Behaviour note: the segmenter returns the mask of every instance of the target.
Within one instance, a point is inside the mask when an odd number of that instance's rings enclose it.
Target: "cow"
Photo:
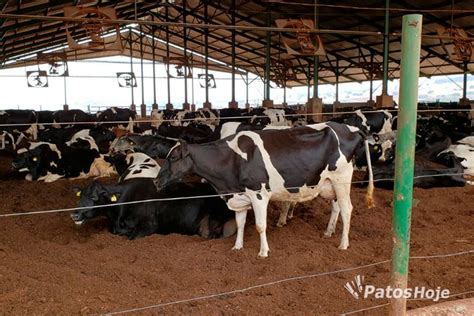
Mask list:
[[[85,128],[93,127],[95,124],[95,117],[81,110],[74,109],[72,110],[59,110],[52,113],[52,117],[53,121],[52,127],[57,128],[68,128],[76,126],[76,127]]]
[[[121,183],[127,180],[135,178],[150,178],[155,179],[160,171],[160,167],[156,161],[149,156],[143,153],[131,153],[125,154],[117,153],[110,156],[106,156],[105,160],[113,164],[116,170],[119,175],[118,183]]]
[[[362,131],[367,134],[382,134],[387,133],[392,131],[392,123],[393,117],[391,113],[387,110],[374,111],[366,113],[363,113],[361,109],[357,109],[354,113],[335,120],[358,128]]]
[[[78,139],[69,145],[64,145],[59,147],[54,144],[42,142],[30,142],[26,148],[22,148],[18,150],[12,164],[14,168],[21,172],[26,171],[30,172],[26,175],[25,179],[30,181],[34,180],[51,182],[63,177],[68,178],[80,178],[85,177],[89,174],[90,168],[95,159],[100,157],[98,150],[88,140]]]
[[[423,157],[417,157],[417,160],[415,161],[413,186],[425,189],[428,189],[438,187],[465,187],[466,181],[463,177],[463,167],[459,159],[451,153],[443,157],[445,162],[448,166],[448,168],[443,168],[433,169],[433,164],[428,160]],[[395,163],[394,162],[387,164],[374,164],[373,169],[375,187],[392,190],[394,186],[395,167]]]
[[[291,120],[286,119],[286,114],[284,109],[257,108],[252,110],[247,114],[250,118],[249,123],[256,126],[265,126],[269,125],[278,126],[292,126]]]
[[[339,211],[342,217],[343,227],[340,249],[346,249],[349,245],[349,230],[352,207],[350,196],[351,181],[354,168],[352,163],[356,150],[365,143],[359,129],[334,122],[328,122],[289,129],[253,131],[244,131],[215,142],[204,144],[189,144],[182,142],[172,149],[157,178],[156,184],[159,189],[179,180],[189,173],[193,173],[203,178],[214,187],[219,195],[225,199],[229,208],[236,212],[237,236],[233,249],[242,249],[245,220],[248,209],[253,208],[255,215],[256,227],[260,237],[259,257],[267,257],[269,249],[266,235],[267,207],[270,200],[302,202],[312,199],[319,195],[332,201],[332,212],[326,233],[328,237],[334,233]],[[366,200],[372,203],[373,188],[370,183]]]
[[[5,136],[8,136],[8,138],[12,138],[12,145],[13,149],[15,150],[17,145],[21,142],[22,139],[26,137],[32,140],[36,140],[38,135],[38,131],[37,118],[36,112],[32,110],[0,110],[0,132],[5,132]]]
[[[236,232],[234,214],[227,208],[225,203],[222,199],[214,197],[206,198],[193,196],[200,196],[215,195],[215,192],[209,184],[201,183],[190,184],[182,183],[175,183],[157,192],[153,184],[154,179],[134,178],[117,185],[104,185],[95,181],[87,187],[76,194],[80,197],[79,206],[85,208],[72,213],[71,217],[78,226],[86,221],[98,216],[106,216],[109,221],[109,229],[113,233],[127,236],[131,240],[153,234],[165,234],[176,233],[188,235],[199,235],[206,238],[228,237]],[[122,202],[142,201],[145,200],[157,200],[123,205]],[[108,205],[103,208],[92,208],[100,205]],[[170,198],[176,200],[165,200]],[[183,197],[183,199],[174,199]]]
[[[97,126],[99,127],[95,127],[88,129],[84,129],[80,130],[73,135],[65,144],[69,146],[75,142],[79,139],[83,139],[90,143],[90,147],[97,149],[100,153],[104,154],[109,152],[111,143],[115,138],[115,134],[111,131],[101,126]]]
[[[464,170],[463,169],[464,176],[470,178],[474,177],[474,146],[471,146],[474,137],[466,137],[468,138],[461,139],[458,144],[451,145],[446,149],[438,154],[436,161],[448,166],[452,165],[448,162],[450,161],[449,156],[453,155],[462,162],[460,162]],[[472,182],[469,183],[472,184]]]
[[[117,127],[126,129],[133,134],[134,123],[136,116],[136,112],[129,109],[125,109],[116,107],[112,107],[100,112],[96,113],[97,121],[103,126],[110,128]],[[124,123],[127,122],[126,128]]]
[[[176,139],[171,139],[156,135],[143,135],[145,136],[137,135],[126,135],[116,140],[113,144],[110,149],[111,153],[120,153],[139,152],[144,153],[151,157],[155,159],[165,159],[168,154],[170,149],[176,145],[177,141]]]

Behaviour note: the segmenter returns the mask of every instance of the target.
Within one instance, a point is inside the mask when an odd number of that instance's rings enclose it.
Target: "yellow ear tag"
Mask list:
[[[111,201],[114,202],[118,201],[117,200],[117,196],[116,195],[112,195],[111,197]]]
[[[81,196],[81,192],[79,190],[77,193],[76,191],[76,196],[79,197]]]

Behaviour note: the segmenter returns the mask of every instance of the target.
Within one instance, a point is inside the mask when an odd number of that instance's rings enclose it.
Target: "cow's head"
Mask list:
[[[104,185],[96,181],[95,181],[83,189],[74,189],[77,197],[79,197],[79,202],[78,207],[83,208],[74,212],[70,216],[76,225],[81,225],[87,220],[92,219],[98,216],[104,215],[108,207],[92,208],[95,206],[112,204],[118,201],[121,193],[117,186],[110,186]]]
[[[171,183],[176,182],[182,181],[183,177],[190,174],[193,168],[193,162],[186,142],[182,141],[176,144],[174,148],[171,149],[168,155],[164,164],[161,169],[156,182],[158,188],[162,188],[166,186]]]
[[[53,151],[48,145],[44,144],[31,149],[32,150],[22,149],[18,150],[17,154],[14,159],[12,163],[13,168],[19,171],[28,171],[31,175],[31,180],[36,180],[42,176],[46,175],[48,171],[53,172],[57,172],[57,164],[59,160],[59,156],[57,152]]]
[[[117,139],[111,146],[110,151],[113,153],[125,153],[135,152],[137,144],[137,136],[126,135]]]

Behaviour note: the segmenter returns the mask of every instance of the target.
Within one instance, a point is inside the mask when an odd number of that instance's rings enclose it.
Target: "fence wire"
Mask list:
[[[158,202],[169,201],[184,200],[206,198],[213,198],[217,197],[221,198],[225,196],[242,195],[248,193],[245,191],[238,192],[217,194],[208,195],[190,196],[167,198],[157,198],[123,202],[111,203],[107,204],[82,207],[63,208],[50,210],[37,211],[17,213],[12,213],[0,214],[0,218],[42,214],[66,212],[85,210],[109,207],[114,207],[124,205],[130,205],[144,203]],[[415,176],[414,179],[430,178],[434,177],[453,176],[463,176],[463,173],[450,173],[444,174],[425,175]],[[357,181],[353,181],[345,183],[340,182],[338,183],[332,183],[332,185],[362,184],[366,184],[370,180],[361,180]],[[394,178],[386,178],[382,179],[374,179],[374,182],[390,181],[394,181]],[[302,187],[285,187],[286,190],[294,190]],[[315,189],[319,185],[307,186],[307,188]],[[263,190],[251,190],[256,192],[260,192]],[[271,189],[266,191],[271,192]],[[430,171],[436,171],[435,169]]]

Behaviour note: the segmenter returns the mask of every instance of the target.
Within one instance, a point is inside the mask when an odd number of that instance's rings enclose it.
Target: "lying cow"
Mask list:
[[[233,249],[243,249],[243,234],[247,211],[252,207],[255,214],[256,227],[260,237],[259,257],[267,257],[269,249],[266,236],[267,207],[270,200],[301,202],[313,199],[319,195],[332,201],[332,212],[326,233],[329,237],[335,230],[336,223],[340,212],[342,217],[343,227],[340,249],[346,249],[349,245],[349,231],[352,208],[350,197],[351,180],[354,168],[352,163],[356,150],[364,144],[360,129],[333,122],[328,122],[289,129],[254,131],[242,131],[233,136],[212,143],[196,145],[182,143],[171,151],[158,176],[157,187],[163,187],[179,180],[189,173],[193,173],[207,180],[226,201],[228,208],[236,212],[237,238]],[[367,197],[372,202],[372,189],[370,185]]]
[[[75,223],[79,225],[90,219],[100,216],[108,217],[110,232],[117,234],[124,235],[131,239],[135,239],[156,233],[163,234],[177,233],[188,235],[199,235],[206,238],[212,238],[227,237],[233,235],[236,231],[234,215],[226,206],[225,202],[219,198],[195,198],[157,201],[122,205],[123,202],[209,195],[214,195],[215,192],[210,185],[201,183],[193,184],[178,183],[170,185],[159,192],[157,192],[152,179],[128,179],[119,185],[105,185],[95,182],[76,194],[80,196],[79,207],[86,207],[70,215]],[[109,205],[103,208],[87,208],[99,205]],[[119,205],[110,205],[115,203]]]
[[[78,139],[69,146],[63,146],[59,147],[54,144],[42,142],[30,142],[26,148],[22,148],[18,150],[12,164],[14,168],[21,172],[27,171],[28,173],[25,178],[30,181],[34,180],[51,182],[63,177],[70,178],[87,177],[91,166],[96,158],[100,157],[98,150],[92,147],[89,141]]]
[[[458,141],[458,144],[451,145],[447,149],[443,151],[436,157],[435,161],[440,162],[446,166],[450,166],[449,160],[451,155],[454,155],[460,162],[463,168],[463,172],[465,176],[470,178],[474,178],[474,146],[471,145],[474,143],[474,137],[470,136],[472,137],[467,137]],[[469,183],[471,184],[474,182],[470,181]]]

